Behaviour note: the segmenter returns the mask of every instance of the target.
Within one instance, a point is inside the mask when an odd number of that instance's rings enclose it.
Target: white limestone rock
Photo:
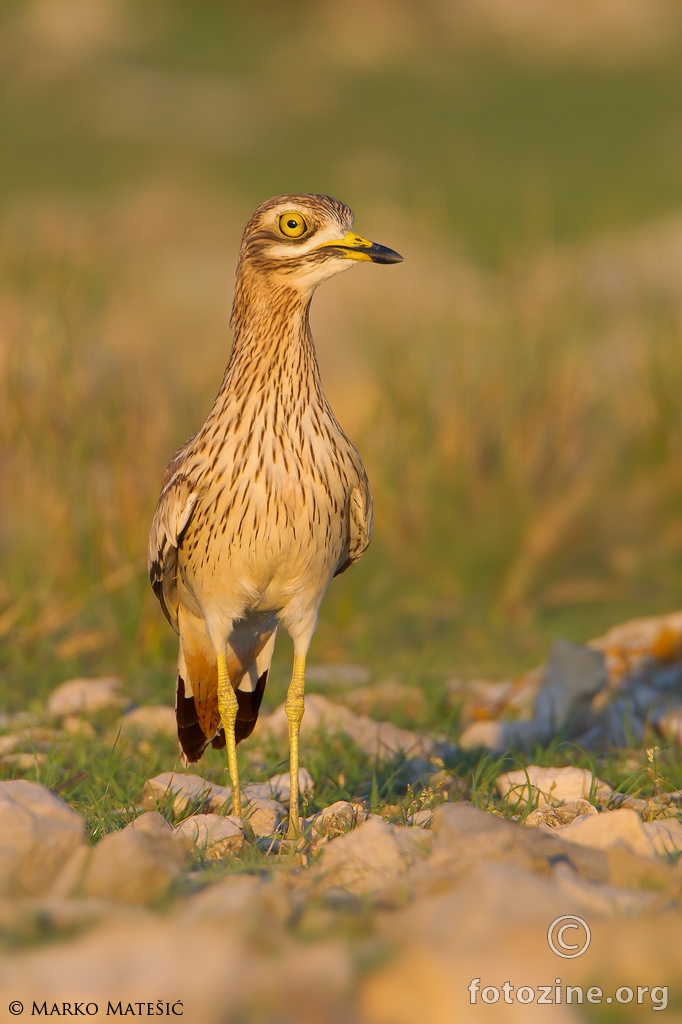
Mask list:
[[[659,735],[668,742],[679,744],[682,742],[682,706],[674,706],[661,711],[653,719],[654,726]]]
[[[399,727],[389,722],[378,722],[364,715],[358,715],[345,706],[331,701],[322,695],[313,693],[306,696],[305,711],[301,726],[301,733],[304,739],[319,729],[325,729],[330,732],[346,734],[364,751],[373,757],[386,760],[399,754],[414,758],[430,756],[436,745],[433,739]],[[271,736],[285,738],[288,733],[288,723],[283,703],[270,716],[262,716],[256,727],[259,737]]]
[[[244,835],[243,830],[233,818],[215,814],[197,814],[187,818],[175,827],[174,834],[190,841],[195,851],[202,853],[207,859],[218,860],[241,851],[244,843]]]
[[[277,830],[282,821],[288,816],[288,811],[279,801],[262,797],[248,798],[243,804],[242,813],[244,820],[248,822],[256,837],[262,838],[272,836]]]
[[[546,768],[531,764],[527,768],[505,773],[498,777],[496,784],[501,796],[507,798],[512,806],[523,808],[530,802],[557,805],[574,799],[586,799],[593,794],[600,801],[607,800],[612,791],[610,786],[594,776],[588,770],[575,767]]]
[[[328,843],[324,848],[316,870],[324,888],[337,890],[354,895],[375,895],[398,881],[419,860],[427,854],[430,846],[431,835],[428,831],[415,827],[391,825],[373,814],[362,825]]]
[[[188,844],[177,840],[174,834],[168,836],[161,831],[153,833],[127,828],[122,831],[108,834],[94,848],[85,869],[82,885],[83,894],[87,897],[136,905],[146,905],[161,898],[180,874],[188,853]]]
[[[364,821],[368,815],[363,810],[347,801],[339,800],[308,818],[306,823],[314,836],[335,838],[348,832],[358,823],[358,811],[364,815],[359,821]]]
[[[542,804],[530,813],[522,823],[527,827],[537,827],[546,826],[550,828],[557,828],[568,824],[576,818],[583,815],[597,815],[597,808],[587,800],[581,799],[574,799],[557,806],[550,804]]]
[[[128,824],[122,831],[130,831],[141,832],[152,835],[172,835],[173,831],[173,827],[159,811],[145,811]]]
[[[84,820],[77,813],[39,783],[22,780],[0,781],[0,895],[9,897],[34,896],[46,893],[74,851],[83,844],[85,829]]]
[[[650,858],[656,856],[656,850],[651,838],[644,829],[640,816],[632,809],[623,808],[615,810],[602,812],[596,816],[586,815],[577,818],[568,825],[561,829],[560,834],[562,839],[579,845],[602,849],[622,844],[626,845],[630,850],[640,856]]]
[[[177,737],[177,722],[174,708],[166,705],[155,705],[151,706],[142,706],[134,708],[121,717],[119,724],[123,735],[144,738],[162,735],[173,738]]]
[[[177,815],[183,815],[190,807],[217,813],[229,808],[232,789],[214,784],[198,775],[187,772],[164,772],[146,781],[144,785],[140,804],[146,810],[155,810],[157,806],[172,797],[173,812]]]
[[[682,851],[682,822],[677,818],[660,818],[652,821],[643,823],[643,829],[649,839],[652,843],[656,852],[663,856],[674,855]]]
[[[123,707],[126,702],[122,689],[122,683],[120,679],[113,677],[79,678],[67,681],[59,685],[50,696],[47,707],[49,714],[55,717],[59,717],[94,713],[103,710]]]
[[[289,801],[290,797],[291,778],[290,771],[271,777],[265,785],[268,787],[271,798],[284,802]],[[306,794],[312,794],[314,787],[314,783],[310,772],[304,767],[299,767],[299,792],[301,795]],[[247,786],[244,791],[247,795],[251,793],[255,786]]]

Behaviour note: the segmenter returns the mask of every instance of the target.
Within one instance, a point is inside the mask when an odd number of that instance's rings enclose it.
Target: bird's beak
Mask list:
[[[324,243],[316,248],[331,248],[337,250],[342,257],[362,261],[369,261],[381,264],[390,264],[402,262],[403,258],[399,253],[378,243],[370,241],[352,232],[347,232],[342,239],[334,240]]]

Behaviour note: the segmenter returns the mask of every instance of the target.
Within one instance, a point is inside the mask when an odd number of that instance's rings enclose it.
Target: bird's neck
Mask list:
[[[238,276],[231,320],[234,331],[234,340],[220,395],[233,398],[257,391],[275,390],[277,398],[286,404],[296,401],[302,389],[324,401],[319,369],[309,323],[310,295],[304,294],[286,284],[266,279],[248,284]]]

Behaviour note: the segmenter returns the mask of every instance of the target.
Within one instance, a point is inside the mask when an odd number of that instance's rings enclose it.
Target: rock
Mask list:
[[[85,824],[77,813],[40,784],[23,780],[0,781],[0,894],[11,897],[40,895],[47,892],[73,852],[84,842]]]
[[[321,810],[307,819],[306,826],[310,828],[315,835],[334,838],[348,832],[360,821],[364,821],[368,815],[364,809],[347,801],[340,800]],[[358,814],[364,815],[358,820]]]
[[[604,653],[609,669],[609,681],[611,685],[618,685],[627,673],[637,671],[647,659],[666,664],[679,660],[682,653],[682,612],[677,612],[669,615],[632,620],[614,627],[603,636],[590,642],[590,646]]]
[[[339,938],[301,945],[288,936],[280,943],[270,942],[272,927],[265,917],[256,935],[251,916],[246,917],[247,929],[208,921],[191,921],[176,914],[152,915],[129,910],[124,918],[115,906],[110,908],[112,920],[60,943],[42,943],[35,948],[23,949],[7,958],[0,976],[1,1016],[10,1021],[7,1005],[21,996],[26,1004],[25,1017],[31,1016],[31,1004],[47,1002],[48,1015],[56,1002],[59,1014],[95,1014],[93,1003],[99,1007],[99,1019],[147,1019],[187,1021],[191,1024],[224,1024],[237,1021],[288,1022],[339,1024],[350,1019],[350,1001],[355,990],[352,953]],[[107,1015],[107,1001],[112,1003],[112,1013]]]
[[[594,722],[594,715],[590,708],[590,700],[607,685],[607,671],[603,652],[558,638],[552,645],[546,667],[543,685],[537,694],[535,706],[535,720],[544,723],[550,735],[560,730],[566,730],[572,734],[585,729]]]
[[[511,805],[521,808],[536,800],[540,804],[559,804],[568,800],[584,799],[592,795],[602,801],[607,800],[612,791],[610,786],[592,775],[588,770],[573,767],[546,768],[531,764],[528,768],[505,773],[497,778],[496,784],[501,796],[508,799]]]
[[[675,689],[679,690],[682,685],[682,663],[678,662],[673,664],[662,667],[655,667],[651,674],[651,684],[659,691],[671,690]]]
[[[527,827],[536,827],[545,824],[552,828],[559,827],[568,824],[577,817],[583,815],[596,815],[599,811],[585,799],[574,799],[556,807],[549,804],[543,804],[530,813],[522,823]]]
[[[251,827],[256,837],[262,838],[271,836],[276,832],[281,822],[288,816],[288,812],[282,804],[276,800],[260,797],[248,798],[242,809],[243,816]]]
[[[306,695],[304,716],[302,721],[301,734],[304,740],[308,740],[319,729],[348,735],[360,748],[371,756],[385,760],[400,755],[411,757],[429,757],[436,747],[435,740],[395,726],[389,722],[378,722],[364,715],[357,715],[345,706],[331,701],[319,694]],[[256,727],[258,738],[268,736],[283,738],[288,735],[288,722],[283,703],[269,716],[261,716]]]
[[[552,868],[551,877],[573,910],[604,917],[612,915],[632,915],[644,912],[655,906],[660,894],[650,891],[642,892],[623,887],[593,882],[578,876],[567,864],[559,862]]]
[[[172,796],[173,811],[177,815],[184,815],[189,809],[204,810],[218,813],[229,807],[231,799],[231,789],[214,784],[203,778],[192,773],[164,772],[145,782],[141,799],[141,806],[146,809],[153,810]]]
[[[146,905],[160,899],[179,876],[188,854],[187,844],[177,841],[174,834],[167,837],[163,831],[151,833],[138,828],[108,834],[94,847],[83,877],[82,890],[86,897],[115,901],[136,905]]]
[[[88,740],[96,740],[97,734],[93,726],[88,720],[76,715],[67,715],[62,719],[61,726],[61,731],[71,736],[81,737]]]
[[[611,796],[609,802],[609,809],[615,809],[623,807],[637,811],[640,815],[646,812],[649,806],[648,801],[628,795],[626,795],[615,792]]]
[[[83,678],[70,680],[58,686],[49,697],[47,708],[50,715],[58,717],[92,713],[107,709],[120,708],[125,704],[121,680],[113,677],[91,679]]]
[[[81,845],[75,849],[57,876],[50,888],[49,893],[50,899],[65,900],[80,895],[79,891],[81,887],[83,878],[93,851],[89,846]]]
[[[30,753],[49,750],[54,743],[59,737],[57,730],[40,727],[29,727],[16,732],[0,736],[0,755],[4,757],[12,754],[21,747],[28,747]]]
[[[370,680],[370,672],[366,667],[361,665],[339,663],[341,664],[311,665],[306,670],[306,677],[309,682],[324,685],[332,685],[336,684],[361,686]]]
[[[446,680],[446,688],[448,705],[453,708],[460,707],[464,722],[498,719],[505,710],[514,685],[513,680],[493,681],[482,679],[463,680],[454,676]]]
[[[410,718],[418,717],[425,710],[425,700],[423,691],[416,687],[410,687],[402,685],[393,680],[373,686],[367,686],[345,693],[342,698],[344,704],[357,713],[368,715],[373,714],[381,718],[398,712]]]
[[[210,922],[242,931],[259,928],[271,938],[274,930],[273,926],[283,924],[292,910],[288,895],[282,887],[276,887],[251,874],[230,874],[227,878],[208,886],[201,892],[185,901],[179,912],[183,921],[196,922]]]
[[[324,888],[338,890],[355,895],[375,895],[395,883],[420,859],[427,854],[430,843],[430,833],[420,828],[392,825],[373,815],[357,828],[335,839],[326,845],[316,869],[317,874]]]
[[[173,835],[173,827],[161,813],[157,811],[145,811],[126,826],[122,831],[130,831],[141,832],[153,835],[163,834],[168,835]]]
[[[682,822],[676,818],[665,818],[643,823],[643,829],[658,854],[665,855],[673,855],[682,851]]]
[[[562,840],[555,828],[551,834],[540,828],[527,828],[462,802],[443,804],[435,808],[431,830],[434,837],[431,855],[421,868],[411,875],[412,886],[428,892],[439,891],[452,885],[455,879],[469,871],[482,861],[499,861],[546,874],[558,859],[566,860],[578,874],[602,883],[609,878],[608,861],[603,851],[583,848]]]
[[[462,732],[459,739],[459,746],[466,750],[484,749],[492,753],[502,753],[508,750],[519,749],[545,743],[549,740],[545,724],[535,721],[494,721],[482,720],[470,723]]]
[[[222,859],[231,854],[240,852],[244,843],[244,832],[234,819],[216,814],[197,814],[187,818],[175,827],[174,834],[190,841],[196,851],[202,853],[208,860]]]
[[[409,816],[409,824],[423,828],[428,828],[431,826],[433,818],[433,810],[424,808]]]
[[[624,844],[641,857],[653,857],[656,851],[653,843],[644,829],[640,817],[634,810],[624,808],[603,812],[597,816],[587,815],[579,817],[561,830],[561,838],[565,841],[599,849],[603,849],[619,844]]]
[[[609,747],[626,748],[643,741],[645,729],[644,719],[636,713],[632,699],[628,694],[616,698],[606,705],[600,716],[601,734],[600,747]]]
[[[119,725],[123,734],[139,737],[151,737],[157,735],[162,735],[177,738],[177,722],[174,708],[164,705],[154,705],[137,707],[127,712],[120,720]]]
[[[0,758],[0,764],[5,766],[14,768],[20,771],[26,771],[41,767],[47,763],[47,754],[40,752],[25,752],[21,753],[9,754]]]
[[[252,783],[244,786],[244,792],[248,798],[255,797],[265,797],[287,803],[291,795],[291,773],[287,771],[280,775],[274,775],[263,783]],[[311,775],[307,768],[298,768],[298,791],[301,795],[305,793],[312,794],[314,783]],[[260,787],[266,788],[267,793],[260,793]],[[258,785],[258,792],[255,791]]]
[[[653,724],[656,731],[661,737],[667,741],[678,745],[682,743],[682,706],[676,706],[665,709],[653,717]]]

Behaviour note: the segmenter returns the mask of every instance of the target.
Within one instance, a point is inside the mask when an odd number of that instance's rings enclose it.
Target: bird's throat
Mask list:
[[[231,320],[234,330],[234,341],[222,389],[260,388],[266,391],[274,389],[281,400],[288,405],[300,394],[302,386],[322,395],[319,369],[309,322],[310,297],[287,285],[265,280],[257,286],[245,287],[238,279]]]

